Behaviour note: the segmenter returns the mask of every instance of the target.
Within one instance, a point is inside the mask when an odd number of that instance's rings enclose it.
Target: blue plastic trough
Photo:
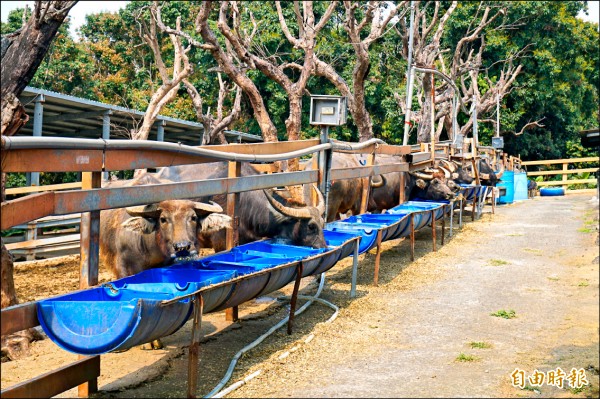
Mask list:
[[[127,349],[175,333],[189,318],[193,310],[191,295],[201,294],[203,299],[203,312],[207,313],[237,306],[251,299],[279,289],[295,280],[301,263],[304,276],[320,274],[330,269],[338,260],[351,254],[355,248],[356,234],[328,233],[330,246],[322,250],[283,244],[275,240],[260,241],[240,246],[226,252],[164,268],[151,269],[101,286],[39,301],[37,307],[39,323],[49,338],[65,350],[79,354],[92,355]]]
[[[435,220],[441,219],[444,215],[444,203],[436,202],[408,201],[386,211],[386,214],[399,214],[414,213],[414,231],[418,230],[431,223],[432,216],[430,211],[434,211]]]
[[[259,241],[239,246],[225,252],[163,268],[152,269],[94,288],[43,300],[38,303],[38,316],[40,324],[48,336],[61,347],[74,353],[91,355],[126,349],[175,333],[189,318],[193,309],[190,296],[202,294],[204,314],[237,306],[256,297],[275,291],[294,281],[301,268],[303,277],[320,274],[327,271],[340,260],[352,254],[358,240],[359,253],[364,253],[375,246],[379,231],[383,241],[409,236],[411,214],[414,221],[414,229],[418,230],[431,222],[432,216],[437,220],[444,217],[445,203],[410,201],[392,208],[383,214],[363,214],[327,224],[324,234],[328,247],[321,249],[293,246],[276,239]]]

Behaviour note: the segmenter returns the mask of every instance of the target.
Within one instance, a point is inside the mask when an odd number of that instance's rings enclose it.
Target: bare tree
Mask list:
[[[71,9],[78,1],[36,1],[31,17],[23,22],[22,28],[1,38],[1,111],[2,117],[0,135],[15,135],[28,119],[18,97],[35,74],[59,28]],[[13,260],[6,248],[1,240],[1,308],[14,305],[18,303],[13,281]],[[2,337],[2,345],[3,351],[7,351],[8,357],[13,358],[28,352],[29,343],[36,335],[35,330],[29,329],[7,337]],[[5,180],[3,172],[0,190],[1,199],[4,201]]]
[[[226,144],[228,143],[224,134],[225,129],[239,118],[241,113],[241,105],[242,91],[239,86],[224,81],[220,72],[218,72],[219,90],[217,105],[217,114],[215,119],[212,114],[209,106],[205,114],[203,111],[203,101],[201,96],[193,85],[185,78],[183,82],[192,100],[197,118],[203,124],[204,130],[202,145],[213,144]],[[225,99],[235,89],[235,98],[232,106],[227,114],[224,113],[225,107]]]
[[[138,14],[137,20],[140,25],[140,35],[151,49],[154,56],[155,61],[161,80],[161,84],[153,94],[146,110],[141,127],[135,132],[133,132],[133,139],[140,140],[147,140],[152,126],[163,107],[174,99],[183,80],[190,76],[193,70],[187,55],[191,48],[190,46],[184,48],[181,42],[181,38],[174,34],[168,34],[174,48],[174,61],[171,75],[168,71],[167,67],[164,63],[157,33],[157,20],[160,21],[160,8],[157,1],[154,1],[150,9],[151,13],[149,20],[149,26],[147,26],[143,17],[142,18],[143,8]],[[176,29],[181,31],[181,18],[178,17],[176,23]]]
[[[396,18],[401,19],[406,10],[407,1],[401,1],[390,9],[390,4],[386,1],[370,1],[366,4],[362,19],[357,21],[357,10],[361,6],[359,2],[344,1],[345,15],[344,28],[348,35],[348,39],[354,50],[356,58],[351,82],[347,82],[332,65],[320,59],[315,54],[315,73],[328,79],[342,94],[348,98],[348,106],[354,122],[358,129],[360,141],[365,141],[373,137],[372,120],[366,107],[365,94],[365,84],[370,66],[369,47],[389,29],[391,21]]]
[[[253,81],[246,74],[247,68],[235,55],[235,51],[232,50],[229,42],[225,42],[225,48],[220,44],[215,34],[209,25],[209,17],[212,12],[214,1],[206,1],[201,4],[200,10],[196,18],[195,24],[197,33],[201,35],[204,43],[201,43],[192,38],[184,32],[177,32],[196,46],[207,49],[212,55],[219,65],[221,71],[225,74],[247,95],[253,109],[254,116],[261,130],[264,141],[273,142],[278,141],[277,134],[277,130],[270,117],[260,93]],[[228,11],[230,6],[230,2],[223,1],[219,10],[218,21],[218,26],[220,30],[227,26]]]
[[[490,29],[500,30],[514,28],[522,22],[516,21],[509,25],[506,19],[508,10],[502,6],[494,6],[480,3],[466,31],[453,48],[443,48],[440,43],[448,21],[458,5],[456,1],[452,2],[442,15],[440,2],[422,2],[414,1],[415,15],[413,50],[414,64],[419,67],[428,68],[437,67],[455,82],[460,82],[458,94],[464,104],[468,105],[475,101],[476,110],[483,120],[495,107],[498,96],[502,99],[514,89],[513,83],[523,68],[518,61],[528,49],[529,45],[516,52],[506,59],[501,61],[501,74],[493,79],[489,75],[489,68],[484,68],[483,53],[486,47],[485,38],[486,31]],[[415,76],[416,86],[422,88],[417,95],[420,110],[413,111],[413,119],[418,123],[417,142],[430,142],[431,129],[431,73]],[[444,127],[450,133],[452,121],[452,99],[455,91],[447,82],[441,81],[436,85],[434,98],[435,114],[433,122],[437,124],[435,131],[436,141],[440,136]],[[396,27],[404,43],[403,54],[407,59],[408,52],[409,28],[403,19]],[[469,119],[460,129],[460,133],[465,135],[472,130],[473,120]],[[405,98],[397,93],[395,97],[401,109],[405,109]],[[485,92],[480,91],[478,81],[485,80],[488,88]]]

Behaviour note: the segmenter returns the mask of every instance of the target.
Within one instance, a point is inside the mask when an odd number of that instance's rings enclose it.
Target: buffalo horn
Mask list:
[[[150,204],[146,205],[128,207],[124,210],[131,216],[136,217],[152,218],[156,218],[160,216],[162,210],[158,206],[158,204]]]
[[[419,172],[408,172],[412,175],[418,178],[425,180],[431,180],[433,179],[433,175],[431,174],[427,174]]]
[[[480,173],[480,179],[486,180],[490,180],[490,174],[486,173]]]
[[[263,190],[270,204],[278,211],[284,215],[290,217],[300,219],[306,219],[311,218],[310,212],[305,208],[294,208],[286,206],[280,203],[280,202],[273,198],[269,190]],[[322,199],[322,195],[320,195],[320,200]]]
[[[325,211],[325,201],[323,195],[317,187],[316,183],[313,187],[317,195],[318,199],[318,203],[317,203],[316,207],[320,215],[324,215]]]
[[[500,179],[502,176],[505,170],[504,165],[501,161],[500,165],[500,169],[496,174],[497,179]]]
[[[382,175],[377,175],[372,179],[371,180],[371,187],[376,188],[378,188],[383,186],[386,184],[386,180],[384,176]],[[379,177],[380,179],[377,181],[374,180],[375,177]]]
[[[210,200],[210,204],[199,202],[194,202],[194,208],[197,213],[220,213],[223,211],[222,207],[218,204]]]
[[[455,172],[457,167],[456,166],[455,164],[446,160],[441,160],[440,162],[451,172]]]
[[[451,172],[447,169],[443,167],[439,167],[444,173],[444,175],[446,179],[450,179],[451,177]]]

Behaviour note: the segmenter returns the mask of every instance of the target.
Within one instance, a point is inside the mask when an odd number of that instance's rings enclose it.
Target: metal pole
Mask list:
[[[45,102],[45,97],[42,93],[35,98],[34,112],[33,131],[33,136],[42,136],[43,116],[43,102]],[[40,172],[31,172],[26,175],[27,177],[27,185],[32,186],[39,186]]]
[[[474,94],[473,98],[472,111],[473,126],[474,152],[475,157],[477,154],[477,149],[479,145],[478,138],[478,129],[477,118],[476,97]]]
[[[435,83],[434,76],[435,75],[431,74],[431,137],[430,137],[432,160],[432,166],[435,166]]]
[[[497,110],[496,121],[496,136],[494,137],[500,137],[500,106],[499,108],[500,100],[500,96],[498,93],[497,97],[496,112]]]
[[[406,109],[405,114],[404,130],[403,145],[407,145],[410,128],[410,116],[412,101],[412,87],[414,76],[412,69],[412,52],[414,31],[413,27],[414,23],[414,1],[411,1],[410,6],[411,10],[410,19],[410,25],[408,49],[407,81]]]
[[[104,112],[103,117],[102,138],[102,139],[107,140],[111,139],[110,138],[110,116],[112,113],[111,109]],[[103,178],[104,180],[108,180],[109,172],[103,172]]]
[[[359,246],[360,241],[359,240],[355,240],[355,244],[353,258],[352,273],[351,288],[350,297],[353,298],[356,296],[357,270],[358,266]]]
[[[162,120],[160,120],[157,125],[157,141],[160,142],[164,142],[164,126],[166,125],[166,121]]]

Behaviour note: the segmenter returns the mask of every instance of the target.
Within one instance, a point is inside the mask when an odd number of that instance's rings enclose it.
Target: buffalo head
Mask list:
[[[432,173],[426,170],[426,172],[409,172],[416,180],[415,184],[421,191],[417,195],[425,199],[436,200],[453,200],[456,196],[443,177],[439,177],[439,172],[435,173]],[[441,173],[445,176],[444,172]]]
[[[317,194],[318,202],[317,206],[308,206],[283,197],[273,190],[263,190],[271,209],[270,214],[279,231],[276,237],[289,240],[292,245],[305,246],[316,248],[327,248],[323,233],[325,208],[325,202],[322,194],[314,184],[313,188]],[[276,195],[279,199],[275,199]]]
[[[143,234],[155,233],[156,244],[166,260],[197,255],[199,246],[198,235],[202,233],[209,233],[225,228],[231,228],[231,217],[221,214],[223,208],[212,201],[210,204],[185,200],[171,200],[143,206],[126,207],[126,211],[131,217],[121,224],[127,230]]]

